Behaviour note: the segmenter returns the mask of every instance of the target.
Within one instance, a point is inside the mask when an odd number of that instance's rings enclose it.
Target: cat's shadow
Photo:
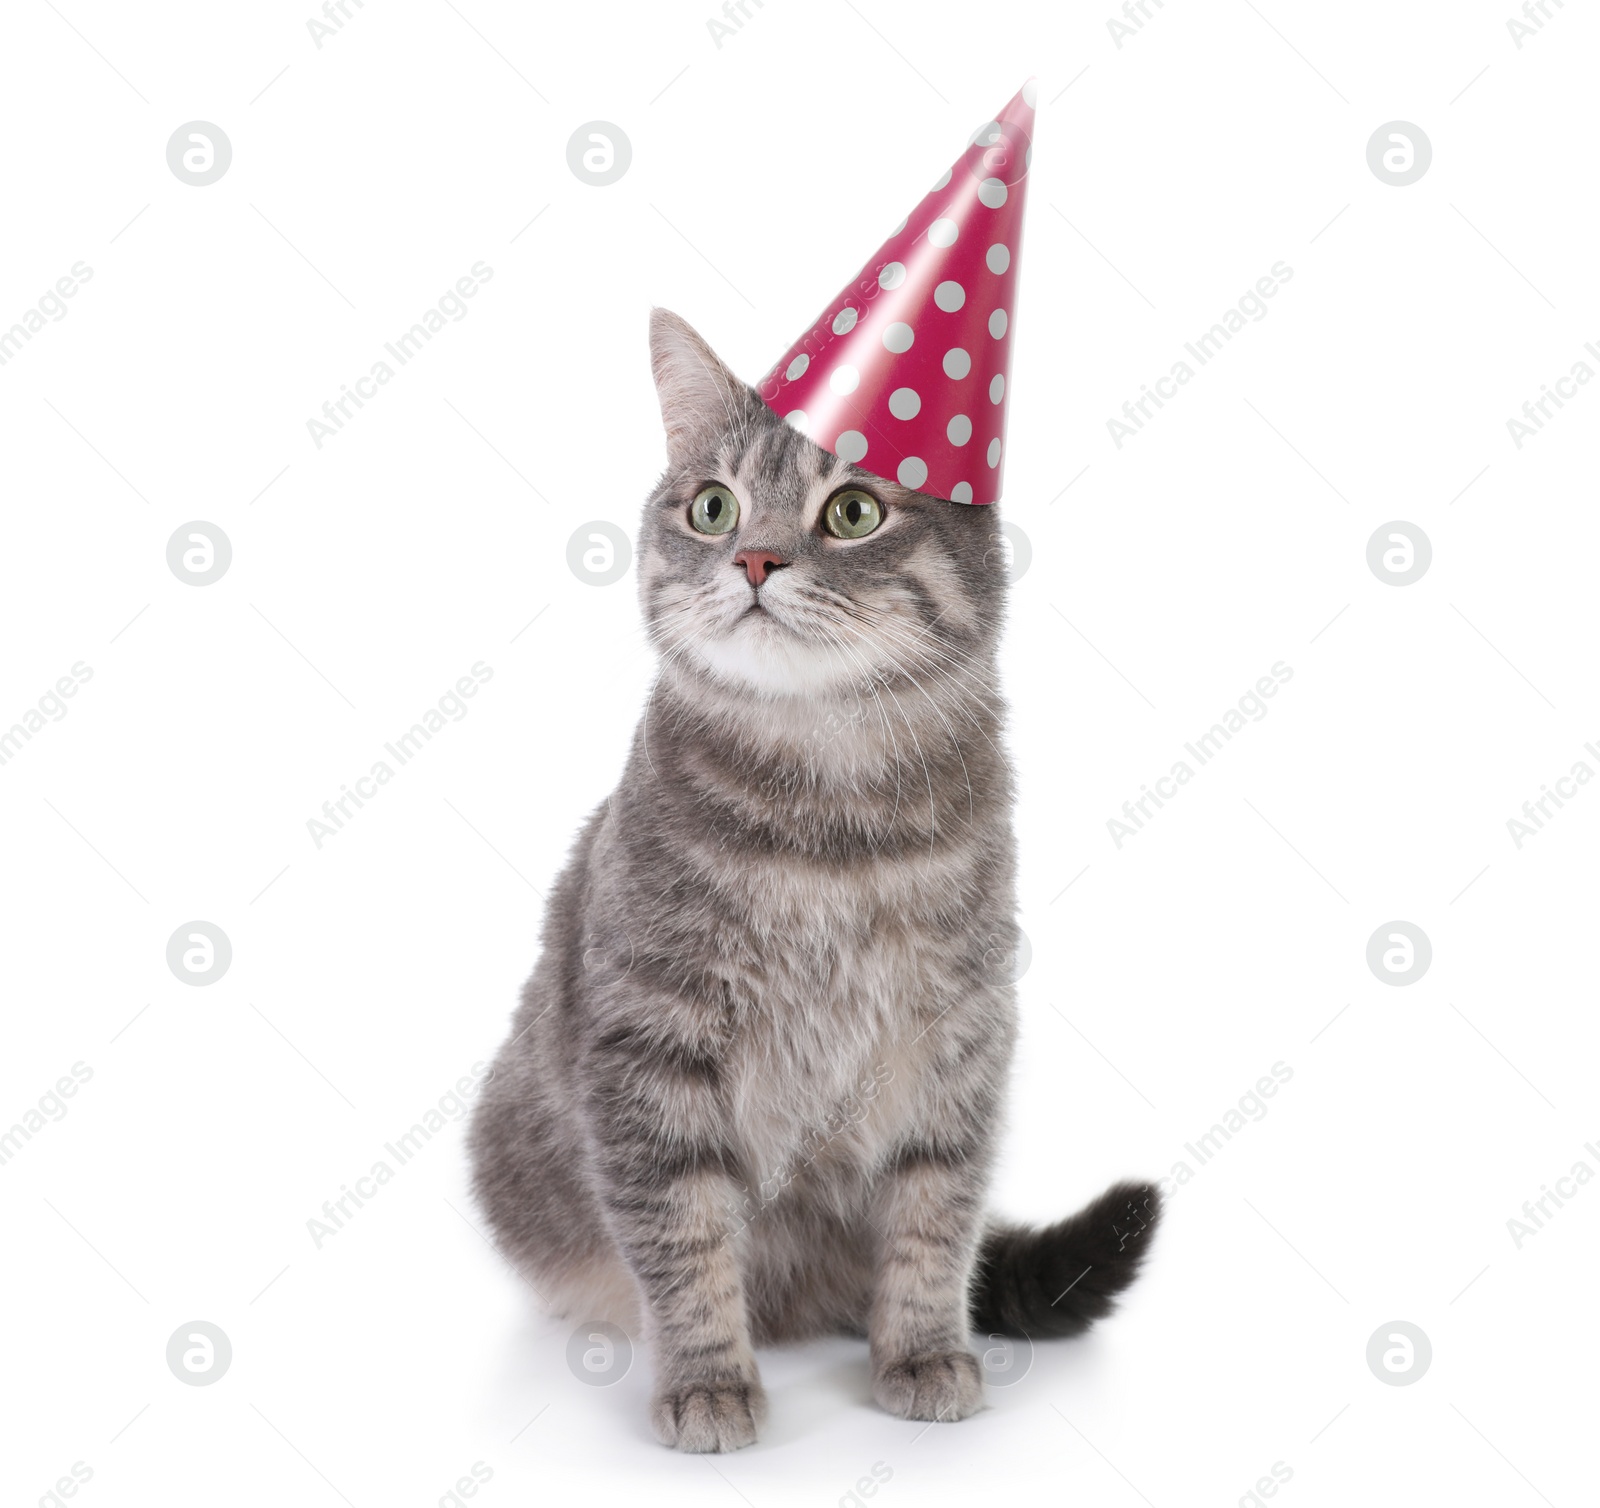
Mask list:
[[[874,1418],[888,1431],[921,1431],[935,1426],[896,1419],[880,1408],[872,1394],[868,1344],[863,1337],[838,1336],[758,1349],[757,1356],[769,1400],[768,1416],[758,1441],[739,1454],[759,1455],[792,1448],[829,1437],[845,1415]],[[988,1415],[1036,1405],[1039,1399],[1071,1390],[1072,1380],[1094,1375],[1107,1361],[1104,1337],[1094,1332],[1065,1340],[1003,1343],[975,1334],[970,1343],[985,1363],[985,1407],[966,1424],[975,1424]],[[511,1395],[549,1394],[552,1377],[569,1371],[572,1322],[550,1318],[531,1304],[506,1340],[499,1386]],[[660,1450],[647,1419],[653,1381],[648,1357],[635,1353],[625,1373],[613,1386],[575,1388],[592,1407],[591,1423],[601,1429],[619,1431],[638,1445]]]
[[[769,1417],[751,1453],[777,1450],[825,1437],[847,1412],[862,1411],[890,1430],[920,1432],[937,1426],[894,1418],[881,1408],[872,1395],[868,1347],[864,1338],[834,1337],[787,1347],[764,1348],[757,1353],[769,1397]],[[994,1342],[978,1334],[971,1337],[974,1350],[981,1357],[990,1352],[985,1371],[985,1407],[963,1424],[978,1424],[985,1416],[1037,1405],[1040,1398],[1070,1390],[1072,1380],[1097,1373],[1110,1353],[1102,1337],[1093,1332],[1079,1337],[1037,1342]]]
[[[754,1450],[778,1448],[816,1438],[828,1430],[844,1409],[852,1407],[873,1409],[867,1341],[849,1337],[831,1337],[794,1346],[764,1349],[757,1352],[769,1397],[769,1416]]]
[[[881,1408],[872,1395],[867,1342],[840,1336],[791,1349],[758,1352],[772,1402],[769,1419],[755,1450],[795,1443],[826,1431],[847,1408],[869,1410],[891,1428],[919,1431],[936,1426],[896,1419]],[[1101,1372],[1112,1350],[1104,1337],[1094,1332],[1062,1340],[996,1342],[975,1333],[972,1348],[981,1357],[989,1356],[985,1369],[985,1407],[965,1423],[976,1423],[986,1415],[1035,1406],[1041,1398],[1072,1391],[1073,1381]],[[793,1366],[773,1365],[779,1357],[795,1359]]]

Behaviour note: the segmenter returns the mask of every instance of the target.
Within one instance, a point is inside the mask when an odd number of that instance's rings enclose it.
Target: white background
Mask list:
[[[94,1076],[1,1170],[4,1500],[29,1505],[81,1461],[84,1504],[434,1504],[478,1461],[494,1472],[477,1502],[839,1503],[880,1462],[879,1504],[996,1502],[1032,1490],[1078,1504],[1233,1504],[1282,1461],[1282,1504],[1593,1502],[1596,1186],[1587,1185],[1519,1249],[1506,1224],[1600,1140],[1592,912],[1600,790],[1588,785],[1518,850],[1505,824],[1600,739],[1593,659],[1595,388],[1586,388],[1518,450],[1505,423],[1600,340],[1593,287],[1596,13],[1571,4],[1517,49],[1502,5],[1171,1],[1118,48],[1101,7],[769,2],[717,48],[709,2],[528,8],[498,0],[372,0],[318,49],[301,6],[18,1],[5,12],[0,327],[83,260],[94,277],[0,372],[0,728],[82,661],[94,676],[0,772],[5,958],[0,1128],[22,1117],[78,1061]],[[456,1123],[318,1250],[305,1223],[496,1046],[535,952],[541,898],[579,821],[612,785],[651,671],[631,589],[577,580],[565,552],[581,523],[633,524],[663,457],[643,338],[651,303],[684,313],[745,377],[761,374],[1030,72],[1041,98],[1013,368],[1005,514],[1032,542],[1005,640],[1031,963],[996,1209],[1043,1220],[1076,1207],[1118,1175],[1162,1174],[1277,1061],[1293,1079],[1182,1191],[1125,1309],[1086,1340],[1049,1346],[972,1421],[924,1428],[870,1403],[864,1345],[841,1340],[763,1356],[772,1414],[760,1445],[727,1459],[679,1458],[649,1438],[646,1365],[605,1389],[580,1385],[564,1360],[572,1325],[549,1321],[476,1232]],[[1120,450],[1105,425],[1278,260],[1294,270],[1268,310]],[[305,424],[479,260],[494,276],[424,353],[319,450]],[[421,755],[318,850],[305,824],[479,660],[494,677]],[[1119,849],[1106,823],[1279,660],[1294,677],[1212,764]],[[182,1387],[164,1363],[168,1336],[193,1319],[225,1330],[234,1361],[215,1386]],[[1383,1386],[1364,1361],[1369,1335],[1395,1319],[1426,1331],[1434,1361],[1413,1386]],[[1433,565],[1413,586],[1386,585],[1366,565],[1368,537],[1394,519],[1427,532]],[[166,967],[168,936],[198,918],[232,939],[228,974],[194,989]],[[1398,918],[1432,939],[1432,968],[1403,989],[1368,970],[1367,938]],[[201,589],[168,570],[168,536],[195,519],[227,532],[232,568]],[[168,171],[167,138],[200,119],[232,140],[229,172],[198,189]],[[634,160],[609,188],[577,180],[565,144],[590,120],[621,126]],[[1427,133],[1433,165],[1407,188],[1368,169],[1368,137],[1398,119]]]

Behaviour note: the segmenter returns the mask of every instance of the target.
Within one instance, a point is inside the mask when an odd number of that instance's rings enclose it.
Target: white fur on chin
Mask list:
[[[862,679],[862,666],[841,650],[831,650],[805,640],[768,613],[742,615],[728,627],[690,641],[689,651],[719,682],[766,697],[813,696],[839,691]]]

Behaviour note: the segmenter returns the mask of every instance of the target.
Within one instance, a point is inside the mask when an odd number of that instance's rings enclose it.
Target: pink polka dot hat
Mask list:
[[[975,132],[966,150],[854,279],[756,386],[771,409],[838,457],[916,490],[961,504],[990,504],[1001,498],[1006,404],[1021,243],[1037,86],[1031,79],[996,117]]]

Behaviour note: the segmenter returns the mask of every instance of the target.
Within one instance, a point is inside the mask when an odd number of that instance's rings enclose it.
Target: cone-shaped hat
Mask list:
[[[988,505],[1001,497],[1006,404],[1036,89],[1031,79],[992,121],[979,128],[965,151],[869,262],[757,386],[764,402],[824,448],[884,478],[953,502]]]

